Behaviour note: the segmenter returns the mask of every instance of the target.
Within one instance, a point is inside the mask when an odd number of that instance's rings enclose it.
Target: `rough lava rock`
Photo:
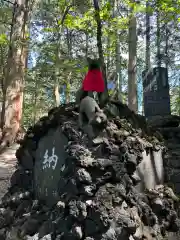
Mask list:
[[[11,185],[8,192],[4,196],[0,205],[0,239],[11,240],[25,239],[30,240],[81,240],[121,240],[163,239],[168,232],[178,232],[180,227],[180,221],[178,213],[179,205],[179,198],[175,196],[172,190],[166,186],[160,185],[153,189],[146,190],[144,193],[139,193],[135,187],[139,179],[134,173],[137,166],[142,161],[142,151],[149,148],[158,149],[163,149],[162,136],[153,131],[153,135],[146,124],[143,118],[134,114],[124,105],[114,102],[110,102],[111,113],[107,106],[106,112],[109,117],[108,124],[102,135],[93,141],[88,140],[87,136],[78,130],[77,123],[77,108],[72,104],[50,110],[47,116],[40,119],[34,126],[29,128],[23,140],[20,141],[21,145],[16,154],[18,162],[18,166],[11,179]],[[49,129],[55,129],[60,126],[62,131],[68,139],[68,143],[65,147],[68,156],[65,162],[63,180],[66,184],[59,188],[59,201],[54,205],[50,207],[45,205],[42,201],[35,199],[33,185],[33,168],[35,160],[35,152],[38,146],[39,140],[46,135]],[[120,117],[112,117],[118,111]]]

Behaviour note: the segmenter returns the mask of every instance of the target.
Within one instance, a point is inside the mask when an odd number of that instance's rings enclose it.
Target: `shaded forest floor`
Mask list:
[[[16,160],[15,154],[17,149],[19,146],[20,145],[15,144],[5,150],[1,155],[0,153],[0,199],[2,198],[5,193],[6,193],[9,186],[9,181],[13,171],[14,171],[15,167],[17,161]]]

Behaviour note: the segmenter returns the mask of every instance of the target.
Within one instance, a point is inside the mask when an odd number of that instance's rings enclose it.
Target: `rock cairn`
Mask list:
[[[154,189],[147,190],[143,193],[138,193],[135,187],[138,181],[133,175],[137,165],[141,162],[142,158],[141,154],[144,149],[148,150],[148,146],[143,145],[140,139],[150,143],[154,150],[164,147],[155,135],[151,136],[147,133],[148,129],[138,127],[139,122],[136,129],[133,126],[134,122],[139,121],[137,116],[132,122],[126,120],[131,118],[129,113],[125,116],[125,109],[129,112],[127,106],[115,105],[125,118],[109,118],[107,127],[104,131],[103,137],[99,137],[96,142],[90,142],[84,134],[77,129],[77,109],[72,105],[62,107],[53,109],[48,114],[37,122],[34,127],[29,128],[16,154],[18,162],[17,169],[11,177],[11,184],[8,192],[3,198],[0,207],[0,240],[12,240],[25,239],[34,240],[38,239],[75,240],[81,239],[86,240],[120,240],[165,239],[167,232],[178,232],[180,225],[180,219],[178,218],[179,200],[174,194],[171,189],[165,186],[158,186]],[[63,132],[69,141],[66,149],[68,156],[65,162],[63,176],[63,180],[60,184],[59,191],[59,201],[52,207],[48,207],[41,201],[35,199],[33,185],[33,172],[35,157],[35,152],[37,148],[39,140],[46,134],[50,128],[57,128],[57,126],[61,126]]]

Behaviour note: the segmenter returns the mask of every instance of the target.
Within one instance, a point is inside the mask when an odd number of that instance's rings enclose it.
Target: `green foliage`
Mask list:
[[[7,45],[8,44],[8,40],[6,34],[0,34],[0,45]]]
[[[54,94],[54,88],[58,85],[60,89],[64,85],[68,86],[68,92],[72,92],[71,95],[79,88],[87,70],[88,70],[87,57],[97,58],[98,54],[96,38],[97,31],[93,1],[88,0],[84,2],[77,0],[70,1],[60,0],[52,0],[48,2],[44,0],[37,3],[36,8],[33,9],[32,16],[30,23],[30,36],[27,35],[27,41],[30,40],[29,53],[37,53],[35,66],[28,68],[26,75],[24,100],[24,124],[27,126],[35,121],[44,114],[52,107],[56,105]],[[127,98],[128,58],[128,38],[129,20],[132,15],[136,15],[138,22],[138,30],[137,35],[138,39],[137,58],[137,72],[138,84],[142,81],[141,74],[145,67],[145,45],[144,41],[145,35],[145,16],[146,10],[152,17],[151,22],[153,26],[151,30],[151,57],[154,65],[155,64],[156,46],[156,23],[155,19],[157,11],[160,11],[161,21],[162,49],[165,49],[164,31],[165,27],[164,23],[168,23],[169,36],[168,41],[169,46],[168,49],[169,71],[176,70],[176,75],[179,70],[176,60],[176,56],[179,51],[180,40],[179,27],[180,0],[176,1],[168,0],[159,0],[157,6],[157,2],[153,0],[149,2],[148,10],[146,7],[146,0],[139,3],[130,0],[116,1],[117,6],[111,1],[105,1],[99,0],[100,12],[100,16],[102,23],[102,40],[104,55],[107,71],[108,80],[115,80],[117,73],[117,55],[119,54],[121,58],[120,68],[124,102]],[[3,73],[3,67],[6,63],[8,50],[10,25],[12,18],[12,8],[0,2],[0,35],[1,77]],[[179,92],[174,90],[171,100],[172,109],[173,113],[178,114],[180,102]],[[72,4],[68,12],[62,25],[62,19],[67,7]],[[120,46],[120,53],[117,52],[117,46]],[[52,93],[48,97],[47,89]],[[171,89],[173,88],[171,78],[170,80]],[[29,64],[33,60],[29,57]]]

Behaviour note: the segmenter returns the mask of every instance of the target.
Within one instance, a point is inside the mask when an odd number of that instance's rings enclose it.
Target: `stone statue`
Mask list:
[[[79,110],[79,117],[78,122],[79,120],[79,126],[82,130],[86,132],[90,138],[93,138],[95,134],[94,133],[94,128],[96,128],[102,126],[102,125],[105,126],[107,122],[107,118],[102,109],[100,109],[100,108],[96,101],[92,97],[88,96],[86,96],[81,100]]]

